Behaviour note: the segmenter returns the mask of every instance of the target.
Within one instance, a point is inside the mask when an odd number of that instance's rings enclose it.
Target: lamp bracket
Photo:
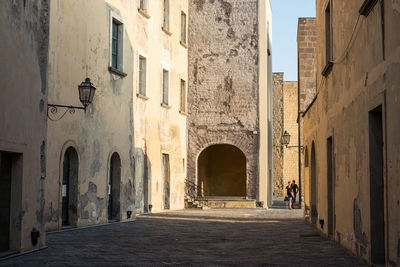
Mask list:
[[[48,104],[47,110],[47,114],[48,118],[52,121],[58,121],[62,119],[66,114],[68,111],[70,114],[74,114],[76,109],[84,110],[86,113],[86,106],[81,107],[73,106],[62,105],[52,104]],[[59,117],[51,116],[57,114],[59,108],[65,109],[64,113],[60,116]]]

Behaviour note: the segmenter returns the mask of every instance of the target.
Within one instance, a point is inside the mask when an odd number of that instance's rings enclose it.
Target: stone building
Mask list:
[[[359,0],[355,1],[337,0],[324,1],[320,0],[317,4],[317,89],[314,99],[304,113],[305,176],[308,181],[309,195],[306,201],[312,210],[310,219],[318,229],[372,265],[378,264],[395,266],[400,264],[400,221],[399,202],[400,142],[398,135],[400,124],[398,117],[400,110],[399,100],[400,72],[400,35],[396,32],[400,25],[400,6],[397,1],[383,1]]]
[[[283,118],[284,114],[283,92],[284,80],[284,73],[273,73],[273,175],[274,197],[283,197],[285,193],[284,190],[285,188],[283,178],[283,151],[282,140],[281,138],[284,132]]]
[[[97,89],[92,104],[88,106],[86,111],[76,110],[74,114],[67,113],[61,120],[48,122],[47,169],[45,215],[48,231],[68,226],[82,226],[103,223],[113,220],[133,220],[136,213],[183,208],[187,134],[186,125],[187,46],[186,28],[188,7],[187,1],[171,1],[90,0],[86,1],[53,1],[50,7],[49,90],[49,103],[80,106],[77,85],[88,76]],[[54,120],[59,119],[65,111],[60,108],[54,115],[50,108],[49,116]],[[90,11],[81,16],[83,10]]]
[[[189,85],[188,100],[189,106],[188,129],[188,179],[202,189],[198,193],[211,197],[227,200],[248,200],[250,206],[255,206],[255,201],[263,202],[265,207],[270,203],[272,192],[272,85],[271,58],[271,7],[269,1],[261,0],[251,0],[245,1],[233,0],[203,1],[189,0]]]
[[[273,127],[274,133],[273,137],[274,151],[273,157],[274,167],[274,197],[282,197],[286,195],[285,187],[289,181],[296,180],[298,183],[299,171],[299,157],[298,134],[298,125],[297,121],[298,111],[298,81],[284,81],[284,73],[273,73],[273,100],[274,98],[273,107]],[[288,146],[282,145],[282,136],[286,130],[291,136]]]
[[[316,18],[299,18],[298,21],[297,44],[298,48],[298,118],[297,118],[299,130],[299,137],[298,142],[301,148],[299,156],[299,169],[300,167],[299,176],[300,193],[302,200],[306,201],[301,203],[304,207],[306,216],[309,216],[311,212],[311,208],[308,200],[309,194],[304,192],[309,192],[309,178],[308,180],[309,171],[304,171],[304,162],[303,158],[305,153],[303,139],[303,116],[302,116],[314,99],[316,92],[316,66],[317,58],[316,47],[317,43],[316,22]]]
[[[49,0],[32,0],[30,1],[0,1],[0,60],[2,64],[0,68],[0,136],[0,253],[11,251],[26,251],[42,247],[45,243],[45,236],[43,216],[44,196],[44,185],[46,178],[45,162],[46,154],[46,130],[47,120],[46,116],[47,92],[47,69],[49,33],[48,28],[49,20],[48,16]]]

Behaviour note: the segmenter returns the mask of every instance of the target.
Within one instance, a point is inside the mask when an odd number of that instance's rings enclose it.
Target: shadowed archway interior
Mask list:
[[[246,173],[246,158],[242,151],[235,146],[223,144],[217,144],[209,147],[202,151],[198,159],[198,183],[204,190],[204,194],[208,196],[237,196],[246,197],[246,184],[247,180]]]

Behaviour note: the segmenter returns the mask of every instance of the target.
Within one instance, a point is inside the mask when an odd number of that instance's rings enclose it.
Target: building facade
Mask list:
[[[189,92],[188,96],[189,108],[188,129],[189,133],[188,150],[188,179],[199,186],[204,194],[209,197],[238,198],[263,202],[266,207],[270,202],[272,190],[272,112],[271,31],[271,7],[269,1],[254,0],[244,1],[231,0],[225,1],[199,1],[189,0]]]
[[[381,264],[391,266],[400,265],[400,240],[399,183],[398,175],[400,166],[399,153],[400,145],[397,132],[400,126],[398,118],[399,110],[399,88],[400,36],[396,33],[400,23],[400,5],[395,1],[378,1],[360,0],[354,1],[336,0],[324,1],[317,1],[317,17],[316,21],[317,37],[317,90],[313,100],[303,114],[304,125],[305,167],[305,176],[309,186],[309,196],[306,200],[311,209],[310,219],[318,229],[372,265]]]
[[[47,69],[49,37],[49,19],[48,15],[49,7],[49,0],[33,0],[31,1],[0,1],[0,59],[3,65],[0,69],[1,78],[0,83],[0,242],[0,253],[8,251],[25,251],[43,247],[45,243],[45,231],[43,214],[44,204],[44,185],[47,178],[46,173],[46,131],[47,119],[46,115],[47,93]]]
[[[299,154],[299,169],[300,195],[304,201],[302,204],[304,208],[306,217],[309,217],[311,213],[311,208],[309,204],[309,196],[308,192],[310,191],[309,184],[309,169],[305,170],[304,153],[306,153],[303,136],[304,132],[304,122],[303,115],[314,99],[316,94],[316,76],[317,50],[316,52],[317,41],[316,18],[299,18],[298,21],[297,44],[298,48],[298,119],[297,117],[298,125],[298,129],[299,137],[298,141],[302,154]]]
[[[274,134],[273,138],[274,150],[273,158],[274,166],[274,197],[283,197],[287,194],[285,189],[288,183],[294,180],[298,183],[299,171],[299,160],[298,131],[299,129],[297,121],[298,109],[298,81],[284,81],[284,73],[273,73],[273,82],[274,86],[273,91],[273,96],[274,100],[273,105],[273,126]],[[287,146],[282,144],[282,137],[285,131],[290,134],[290,142]]]
[[[81,2],[71,1],[52,1],[50,7],[49,90],[49,103],[56,104],[80,106],[77,85],[88,76],[97,89],[93,100],[85,112],[77,109],[74,114],[67,113],[61,118],[65,111],[59,107],[58,113],[49,112],[51,119],[48,124],[47,170],[45,216],[48,230],[54,230],[69,226],[75,227],[103,223],[116,220],[133,220],[137,213],[183,208],[187,134],[186,125],[187,47],[186,26],[188,7],[186,1],[164,1],[90,0]],[[82,10],[91,10],[83,16],[78,16]]]

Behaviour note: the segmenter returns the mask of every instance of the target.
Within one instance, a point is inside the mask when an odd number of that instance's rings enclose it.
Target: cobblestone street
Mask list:
[[[314,228],[303,221],[301,210],[291,210],[273,209],[269,210],[257,209],[248,210],[244,209],[211,209],[207,210],[188,210],[139,216],[135,222],[117,223],[101,226],[48,234],[47,239],[48,249],[3,261],[0,261],[0,266],[137,266],[150,265],[154,266],[165,265],[200,266],[266,266],[275,265],[298,266],[354,266],[363,264],[333,242],[324,237],[319,236]]]

